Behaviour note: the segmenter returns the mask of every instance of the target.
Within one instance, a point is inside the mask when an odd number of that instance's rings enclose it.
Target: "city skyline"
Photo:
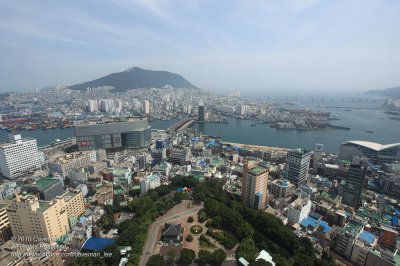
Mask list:
[[[57,84],[76,84],[136,66],[154,70],[164,70],[180,74],[200,88],[223,91],[235,89],[260,93],[284,92],[341,91],[363,92],[370,89],[383,89],[400,85],[396,70],[399,66],[400,53],[399,49],[400,37],[397,30],[400,21],[397,16],[400,4],[389,1],[369,1],[333,2],[308,0],[304,1],[236,1],[232,2],[176,1],[118,1],[73,3],[64,1],[34,3],[17,1],[0,3],[0,29],[2,57],[0,65],[0,91],[27,91]]]

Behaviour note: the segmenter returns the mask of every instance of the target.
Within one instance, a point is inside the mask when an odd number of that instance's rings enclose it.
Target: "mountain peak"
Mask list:
[[[70,86],[71,89],[80,90],[85,90],[88,88],[92,88],[106,86],[111,86],[115,88],[114,92],[115,91],[125,91],[130,89],[149,88],[161,88],[167,85],[179,88],[189,88],[198,89],[184,78],[181,75],[165,71],[157,71],[147,70],[137,67],[133,67],[121,72],[114,73],[91,81],[90,81]]]

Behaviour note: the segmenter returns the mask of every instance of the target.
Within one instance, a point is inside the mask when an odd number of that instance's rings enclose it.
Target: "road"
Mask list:
[[[179,219],[185,217],[192,215],[198,212],[203,207],[199,206],[196,206],[188,210],[185,205],[185,209],[180,212],[174,212],[170,213],[168,212],[163,216],[159,217],[150,227],[148,231],[147,236],[142,255],[140,261],[139,265],[144,266],[152,254],[154,248],[156,244],[157,238],[157,234],[159,230],[159,227],[165,223],[169,223]],[[187,205],[187,202],[183,203]]]

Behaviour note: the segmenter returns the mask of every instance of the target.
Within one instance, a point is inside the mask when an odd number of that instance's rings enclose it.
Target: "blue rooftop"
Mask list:
[[[331,227],[329,226],[327,222],[323,221],[320,221],[319,225],[323,227],[323,232],[324,234],[330,231]]]
[[[114,245],[115,245],[116,241],[112,239],[106,238],[91,237],[91,238],[87,240],[82,248],[83,249],[95,251],[100,251],[104,250],[107,246]]]
[[[317,219],[314,218],[310,216],[307,216],[309,217],[303,219],[300,223],[300,225],[306,228],[309,226],[313,227],[314,229],[317,225]]]
[[[359,239],[360,240],[361,240],[369,244],[371,244],[375,241],[376,237],[375,235],[367,231],[364,231],[360,234]]]
[[[396,216],[392,216],[392,225],[398,226],[396,225],[400,224],[398,222],[398,217]]]

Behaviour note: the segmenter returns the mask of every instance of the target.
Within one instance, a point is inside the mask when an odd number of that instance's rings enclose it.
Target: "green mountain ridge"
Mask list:
[[[125,91],[130,89],[149,88],[153,87],[156,88],[160,88],[169,85],[175,87],[182,88],[186,88],[199,89],[193,85],[183,77],[181,75],[165,71],[155,71],[142,69],[138,67],[134,67],[129,69],[122,72],[114,73],[105,76],[94,80],[70,86],[68,88],[75,90],[85,90],[90,87],[91,88],[99,87],[104,86],[111,86],[115,88],[114,91]]]

